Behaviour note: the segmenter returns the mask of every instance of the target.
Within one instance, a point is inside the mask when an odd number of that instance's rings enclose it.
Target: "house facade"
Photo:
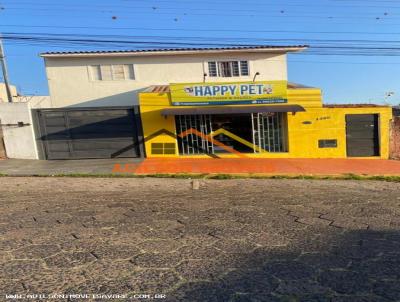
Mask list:
[[[321,89],[288,82],[287,71],[287,53],[306,50],[306,46],[268,46],[221,48],[145,50],[130,51],[42,53],[45,63],[52,105],[33,112],[37,146],[39,158],[48,159],[101,158],[120,157],[237,157],[260,158],[389,158],[389,125],[392,115],[390,107],[369,105],[323,105]]]
[[[52,53],[43,54],[51,99],[54,107],[78,106],[83,107],[114,106],[130,106],[138,103],[138,93],[153,85],[168,85],[172,83],[201,82],[252,81],[255,75],[258,81],[287,80],[287,53],[304,50],[303,45],[293,47],[272,47],[225,49],[199,49],[147,51]],[[220,62],[226,62],[224,71]]]

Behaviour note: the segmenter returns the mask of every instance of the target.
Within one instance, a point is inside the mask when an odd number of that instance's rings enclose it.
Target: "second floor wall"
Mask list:
[[[244,52],[231,55],[224,54],[202,55],[180,55],[136,56],[103,56],[81,57],[47,57],[45,61],[51,99],[53,107],[79,106],[83,107],[100,106],[130,106],[138,103],[137,94],[152,85],[166,85],[172,83],[207,82],[229,82],[252,81],[255,75],[259,73],[256,77],[256,81],[287,80],[287,71],[286,54],[260,53],[248,53]]]

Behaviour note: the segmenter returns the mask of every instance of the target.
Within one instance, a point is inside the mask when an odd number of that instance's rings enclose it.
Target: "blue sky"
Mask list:
[[[17,35],[31,36],[41,34],[73,35],[79,39],[92,39],[123,40],[125,43],[76,43],[48,41],[17,41],[8,39],[4,40],[11,82],[19,87],[23,94],[48,94],[43,61],[37,54],[46,51],[104,49],[133,49],[137,47],[152,47],[160,41],[173,46],[191,43],[195,46],[231,44],[311,44],[311,50],[304,53],[289,55],[289,81],[323,88],[325,103],[400,103],[400,42],[396,42],[400,34],[400,3],[395,0],[288,0],[284,1],[272,0],[206,0],[202,1],[196,0],[80,0],[6,0],[0,2],[0,27],[5,37],[13,37]],[[385,99],[386,92],[395,92],[394,96]]]

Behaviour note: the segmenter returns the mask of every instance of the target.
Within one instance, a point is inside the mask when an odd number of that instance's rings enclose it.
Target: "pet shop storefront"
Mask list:
[[[165,86],[152,86],[140,94],[140,111],[144,136],[144,144],[147,157],[194,157],[198,158],[209,157],[221,158],[238,157],[261,158],[335,158],[358,157],[388,158],[388,146],[389,122],[391,118],[391,108],[383,106],[323,106],[320,89],[281,81],[268,82],[204,83],[182,83]]]

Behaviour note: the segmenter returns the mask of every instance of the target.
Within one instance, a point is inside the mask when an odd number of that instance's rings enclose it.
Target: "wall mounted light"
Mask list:
[[[255,82],[257,76],[261,75],[260,74],[259,72],[256,72],[253,78],[253,82]]]

